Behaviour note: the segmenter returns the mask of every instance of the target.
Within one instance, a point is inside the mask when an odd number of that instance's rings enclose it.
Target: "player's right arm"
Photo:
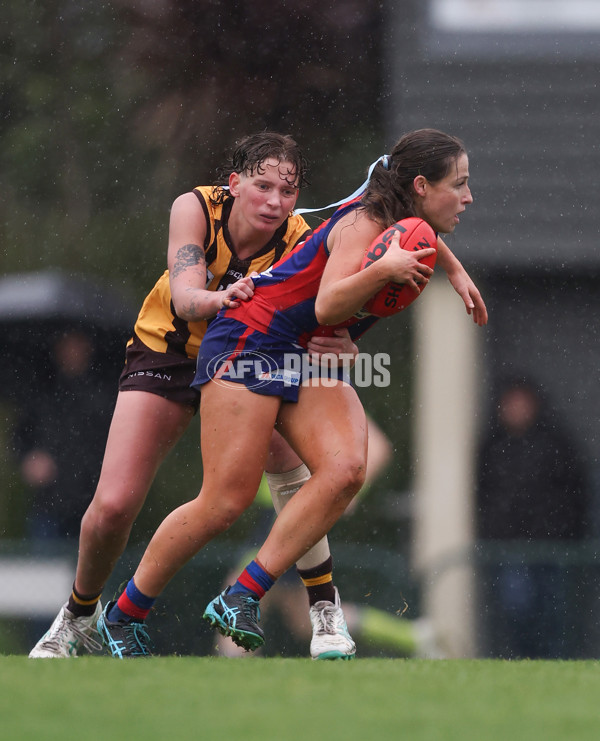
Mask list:
[[[433,271],[418,260],[435,252],[432,248],[413,252],[400,249],[398,233],[393,240],[389,250],[367,270],[360,270],[361,262],[368,247],[381,232],[381,226],[364,214],[347,214],[333,227],[328,239],[330,254],[324,270],[315,304],[316,317],[321,325],[340,324],[360,310],[367,300],[381,289],[391,280],[408,285],[418,292],[417,282],[426,282]]]
[[[197,321],[215,316],[223,305],[235,307],[237,304],[233,297],[245,299],[250,298],[253,292],[253,282],[247,277],[220,291],[207,290],[207,274],[204,244],[208,228],[204,212],[196,196],[192,191],[178,197],[174,202],[171,210],[167,261],[168,265],[171,295],[177,316],[187,321]]]

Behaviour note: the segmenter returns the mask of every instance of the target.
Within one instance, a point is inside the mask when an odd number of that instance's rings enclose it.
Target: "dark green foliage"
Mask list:
[[[317,2],[275,4],[262,0],[238,0],[230,3],[183,1],[169,3],[97,2],[6,0],[0,34],[1,121],[0,126],[0,217],[4,272],[58,265],[94,273],[115,274],[142,297],[164,266],[169,206],[177,194],[208,181],[237,137],[266,127],[291,132],[301,142],[314,166],[316,187],[309,201],[340,195],[360,178],[372,152],[380,150],[381,112],[377,111],[380,7],[338,3],[335,10]]]

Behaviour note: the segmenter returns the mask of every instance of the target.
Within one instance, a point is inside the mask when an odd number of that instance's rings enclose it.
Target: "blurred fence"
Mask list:
[[[74,575],[77,546],[75,542],[43,543],[43,551],[30,542],[0,540],[0,610],[0,654],[27,653],[48,626],[69,595]],[[157,654],[206,655],[213,653],[214,632],[200,620],[205,606],[223,587],[223,580],[247,552],[247,547],[225,542],[216,542],[210,544],[187,565],[166,589],[162,598],[158,600],[152,618],[152,636]],[[392,613],[401,612],[408,603],[411,618],[418,617],[418,595],[405,559],[397,553],[375,546],[334,544],[335,580],[345,601],[369,605]],[[308,647],[288,630],[277,615],[268,615],[265,625],[269,638],[264,655],[306,656]],[[132,574],[143,553],[143,547],[129,547],[115,570],[104,592],[103,599],[107,601],[117,595]],[[291,571],[274,590],[293,583],[300,587],[299,578]]]
[[[574,545],[562,543],[533,544],[523,542],[478,544],[471,551],[449,554],[430,574],[431,579],[439,578],[450,570],[468,565],[475,577],[476,593],[464,597],[475,601],[476,642],[480,656],[490,656],[486,631],[490,621],[490,605],[486,598],[496,587],[491,576],[498,565],[530,566],[538,564],[551,566],[555,581],[556,609],[566,614],[566,632],[556,646],[557,658],[595,659],[600,657],[600,628],[597,615],[600,593],[598,549],[600,541],[594,540]],[[45,544],[43,553],[20,541],[0,541],[0,654],[26,653],[47,627],[69,594],[75,566],[76,543]],[[230,543],[212,543],[174,579],[158,602],[152,618],[152,636],[158,654],[207,655],[213,653],[214,634],[200,619],[206,603],[220,590],[227,573],[239,560],[244,548]],[[367,605],[395,614],[407,603],[406,619],[420,618],[419,587],[405,558],[390,550],[373,546],[334,543],[335,579],[344,601]],[[268,640],[264,655],[306,656],[308,645],[290,632],[276,612],[266,616],[265,624]],[[104,593],[104,600],[111,599],[131,576],[143,552],[143,548],[130,548],[117,567]],[[359,641],[359,655],[384,655],[374,653]],[[539,632],[546,629],[541,611],[534,626]],[[285,583],[273,589],[285,588]]]

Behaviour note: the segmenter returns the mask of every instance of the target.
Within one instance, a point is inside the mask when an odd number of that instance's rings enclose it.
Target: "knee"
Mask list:
[[[347,454],[341,460],[336,455],[336,460],[332,462],[325,474],[333,484],[337,497],[343,505],[347,505],[362,487],[365,481],[366,469],[366,461],[364,456],[359,454],[355,455]]]
[[[123,531],[129,531],[139,511],[139,507],[128,506],[127,502],[119,498],[106,499],[99,497],[95,497],[90,504],[82,519],[82,529],[90,529],[99,534],[107,535]]]
[[[357,457],[347,461],[344,466],[341,475],[341,479],[344,493],[350,498],[357,494],[364,484],[366,476],[366,462],[363,456],[357,456]]]
[[[260,480],[256,485],[249,488],[244,486],[237,490],[232,489],[233,494],[223,499],[225,506],[230,513],[232,518],[236,519],[248,509],[253,503],[256,497],[260,483]]]
[[[195,502],[197,509],[197,515],[215,534],[223,532],[233,525],[237,520],[248,508],[252,504],[255,494],[249,495],[245,493],[237,492],[222,493],[217,499],[208,500],[201,491]]]
[[[214,519],[214,530],[215,534],[219,534],[228,530],[236,522],[243,512],[245,510],[240,510],[236,508],[227,508],[220,511]]]

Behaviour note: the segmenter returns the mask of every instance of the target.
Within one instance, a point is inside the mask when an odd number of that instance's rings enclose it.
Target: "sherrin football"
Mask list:
[[[397,222],[384,231],[373,241],[365,254],[360,269],[363,270],[371,265],[386,253],[396,232],[400,232],[400,247],[406,250],[419,250],[432,247],[437,249],[437,237],[432,227],[423,220],[416,217],[409,217]],[[369,314],[380,317],[388,317],[401,311],[411,304],[420,294],[427,284],[420,285],[418,294],[413,288],[406,285],[390,282],[371,298],[365,304],[361,313]],[[428,257],[424,258],[420,261],[432,268],[436,263],[437,251]]]

